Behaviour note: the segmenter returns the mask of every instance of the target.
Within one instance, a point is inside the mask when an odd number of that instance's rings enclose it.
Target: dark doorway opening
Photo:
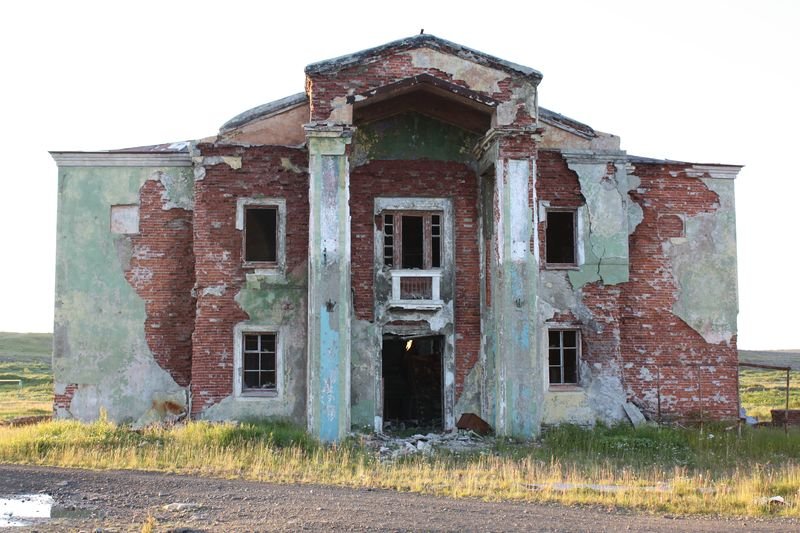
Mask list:
[[[410,338],[388,336],[383,339],[382,362],[382,373],[384,408],[384,425],[388,429],[429,428],[441,432],[443,425],[442,351],[443,341],[441,336],[433,336]]]

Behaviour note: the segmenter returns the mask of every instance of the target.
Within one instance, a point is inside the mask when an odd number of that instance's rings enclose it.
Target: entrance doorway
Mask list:
[[[384,422],[390,429],[403,429],[413,427],[436,429],[440,431],[443,427],[442,345],[444,339],[440,336],[432,336],[409,338],[403,338],[396,336],[386,336],[383,341],[382,360],[382,375],[384,407]]]

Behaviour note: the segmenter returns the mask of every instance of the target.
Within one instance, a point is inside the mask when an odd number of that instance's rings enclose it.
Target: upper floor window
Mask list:
[[[558,267],[569,267],[577,265],[576,242],[576,209],[547,209],[546,214],[545,247],[545,261],[547,265]]]
[[[383,255],[385,265],[391,268],[408,269],[426,269],[441,268],[442,258],[442,214],[438,212],[427,212],[417,211],[409,212],[394,211],[383,213],[384,246]]]
[[[246,266],[282,272],[285,264],[285,232],[286,210],[285,200],[281,198],[240,198],[237,202],[237,209],[236,228],[243,231],[242,254],[242,260]]]
[[[246,262],[262,262],[275,263],[277,259],[277,244],[278,238],[277,233],[278,219],[277,208],[273,206],[245,206],[245,233],[244,256]]]

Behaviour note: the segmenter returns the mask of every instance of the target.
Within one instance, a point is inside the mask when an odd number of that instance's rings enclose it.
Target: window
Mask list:
[[[237,202],[237,211],[236,228],[243,232],[242,259],[245,266],[282,272],[284,268],[285,244],[285,224],[286,212],[284,199],[276,198],[240,198]]]
[[[557,329],[552,329],[548,331],[549,343],[549,384],[577,384],[578,380],[579,342],[580,338],[579,331],[575,330]]]
[[[277,259],[277,209],[273,207],[249,206],[245,210],[245,249],[244,254],[246,262],[266,262],[275,263]]]
[[[576,210],[551,210],[546,211],[545,256],[547,265],[556,266],[573,266],[577,265],[576,256]]]
[[[416,212],[389,212],[383,214],[384,246],[384,264],[390,268],[411,269],[426,269],[441,268],[442,247],[442,213],[414,211]]]
[[[243,373],[242,380],[242,391],[246,393],[252,391],[277,391],[277,360],[276,355],[277,335],[273,333],[244,333],[243,343],[244,349],[242,369]]]
[[[234,392],[236,397],[246,398],[267,398],[279,396],[282,392],[283,381],[282,370],[283,366],[280,329],[272,327],[248,324],[238,324],[234,331],[235,338],[234,347]]]

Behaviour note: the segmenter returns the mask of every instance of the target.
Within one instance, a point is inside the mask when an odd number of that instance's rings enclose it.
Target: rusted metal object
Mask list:
[[[488,435],[493,431],[490,425],[476,414],[472,413],[463,413],[456,424],[457,429],[470,430],[480,435]]]

